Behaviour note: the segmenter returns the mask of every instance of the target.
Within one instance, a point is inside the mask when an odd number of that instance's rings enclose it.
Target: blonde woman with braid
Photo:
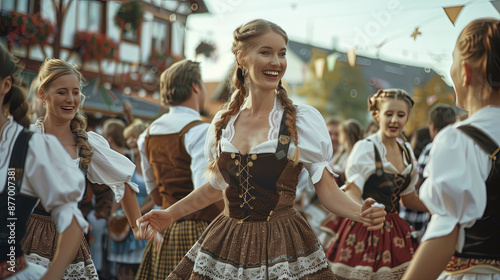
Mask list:
[[[77,205],[80,193],[85,187],[85,181],[83,177],[76,177],[72,175],[78,171],[78,167],[71,164],[71,159],[57,139],[51,135],[34,134],[28,131],[29,121],[28,104],[24,94],[19,85],[21,67],[17,64],[17,60],[0,43],[0,229],[0,279],[15,280],[61,279],[65,268],[76,254],[80,242],[79,235],[88,230],[88,225]],[[34,207],[39,201],[51,214],[58,227],[60,235],[54,250],[56,250],[53,262],[49,269],[26,261],[25,255],[21,246],[21,241],[26,232],[26,224]],[[58,159],[58,166],[52,163]],[[57,172],[53,172],[52,168],[57,168]],[[62,180],[65,184],[59,184]]]
[[[73,159],[73,164],[80,167],[81,172],[73,174],[73,176],[85,176],[91,183],[107,185],[114,191],[116,201],[121,203],[124,208],[135,236],[138,237],[139,232],[135,222],[140,215],[140,211],[135,193],[138,191],[137,185],[130,181],[136,166],[125,157],[110,149],[107,141],[101,136],[93,132],[86,132],[86,117],[78,112],[81,102],[81,86],[84,79],[74,65],[57,59],[47,59],[40,68],[39,72],[32,85],[32,92],[38,95],[46,109],[46,117],[39,118],[36,123],[31,129],[39,133],[54,135]],[[28,261],[47,267],[53,259],[55,247],[58,236],[57,228],[50,216],[40,204],[28,220],[27,232],[22,244]],[[82,233],[80,248],[71,264],[66,269],[64,279],[99,279],[90,255],[89,248]],[[81,192],[80,198],[85,194]],[[61,184],[66,184],[62,180]]]
[[[479,279],[486,280],[500,280],[500,124],[500,21],[496,19],[480,19],[469,23],[459,35],[453,54],[453,63],[450,70],[456,95],[456,105],[468,111],[469,115],[467,119],[444,128],[434,138],[428,163],[424,172],[427,178],[420,188],[420,197],[429,209],[432,216],[417,252],[403,279],[410,280],[416,279],[465,280]]]
[[[236,89],[226,109],[217,113],[209,128],[205,145],[205,155],[211,163],[211,177],[209,181],[175,204],[164,210],[153,210],[141,218],[141,231],[151,227],[156,231],[162,230],[180,217],[203,208],[223,197],[226,208],[209,226],[167,279],[334,279],[323,250],[307,222],[293,207],[299,175],[303,167],[307,169],[321,201],[326,208],[340,215],[363,223],[371,229],[380,229],[383,224],[385,213],[381,207],[371,207],[375,200],[368,199],[362,206],[355,202],[338,189],[328,162],[332,152],[331,141],[323,118],[317,110],[307,105],[294,106],[281,82],[287,66],[286,53],[287,35],[278,25],[265,20],[255,20],[235,29],[232,50],[238,65],[233,80]]]

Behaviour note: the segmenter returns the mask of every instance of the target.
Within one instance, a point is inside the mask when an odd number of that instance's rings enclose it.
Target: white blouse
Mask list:
[[[91,161],[87,171],[87,179],[92,183],[106,185],[110,187],[114,193],[116,202],[120,202],[124,196],[126,184],[128,184],[134,192],[139,192],[138,185],[130,181],[135,170],[135,164],[127,158],[119,153],[111,149],[108,142],[100,135],[91,131],[87,132],[88,140],[93,150]],[[42,121],[39,118],[36,123],[31,125],[30,130],[44,134],[44,126]],[[78,166],[80,159],[79,157],[73,160],[73,165]],[[79,147],[77,147],[77,155],[78,151]]]
[[[309,174],[309,185],[311,188],[315,184],[320,181],[325,167],[330,173],[335,175],[328,163],[333,151],[331,142],[324,119],[320,113],[314,108],[308,105],[299,105],[297,108],[297,120],[296,122],[298,135],[300,154],[299,160],[303,165]],[[277,149],[280,124],[284,109],[276,95],[273,108],[269,115],[269,120],[270,130],[266,141],[252,148],[249,154],[266,153],[274,153]],[[238,153],[239,152],[231,143],[235,133],[234,125],[235,121],[239,114],[232,116],[225,129],[223,129],[220,144],[221,150],[224,152]],[[217,155],[214,145],[215,139],[215,123],[219,120],[223,112],[219,111],[214,118],[208,130],[207,137],[205,144],[205,156],[210,163]],[[210,184],[216,189],[223,190],[229,185],[224,181],[220,172],[216,172],[213,176],[209,177]],[[296,144],[291,140],[287,157],[291,158],[295,150]]]
[[[204,153],[204,144],[209,123],[203,123],[193,127],[185,134],[184,143],[187,152],[192,158],[190,168],[191,169],[193,185],[195,189],[206,182],[204,175],[208,163],[205,158]],[[179,133],[187,124],[197,120],[201,120],[200,113],[193,109],[183,106],[175,106],[170,108],[169,112],[163,115],[151,123],[149,130],[150,135],[155,135]],[[145,138],[148,131],[144,131],[139,137],[137,142],[139,150],[141,154],[141,163],[143,171],[145,175],[145,180],[148,193],[152,192],[157,186],[153,169],[148,159],[145,144]]]
[[[85,233],[88,229],[88,223],[84,218],[78,207],[78,203],[82,197],[85,186],[85,182],[84,177],[71,158],[55,136],[35,134],[30,138],[25,164],[22,184],[20,193],[27,196],[38,198],[42,206],[51,213],[52,218],[57,226],[59,233],[62,233],[71,223],[74,218]],[[7,179],[7,173],[12,153],[13,146],[18,135],[22,131],[23,127],[14,121],[10,116],[7,123],[2,127],[0,143],[0,193],[5,192],[5,183]],[[16,205],[16,207],[22,207],[22,205]]]
[[[452,126],[447,127],[440,131],[434,140],[430,153],[429,161],[423,173],[427,178],[421,187],[419,196],[432,215],[431,219],[422,241],[449,235],[458,223],[460,228],[456,250],[461,253],[464,243],[464,229],[473,226],[476,220],[483,216],[486,205],[486,187],[485,182],[491,170],[491,163],[486,152],[464,133],[458,130],[457,126],[464,124],[471,124],[485,132],[499,144],[500,140],[500,107],[488,106],[478,111],[465,120]]]
[[[374,144],[375,144],[380,154],[384,172],[394,174],[399,173],[395,166],[385,158],[387,151],[382,141],[381,132],[377,132],[362,140],[356,142],[347,160],[347,166],[345,171],[346,177],[346,186],[353,183],[363,192],[364,185],[370,176],[375,173],[376,168],[375,163],[375,157]],[[418,171],[415,165],[416,161],[413,151],[409,144],[405,143],[406,148],[410,153],[410,157],[412,158],[412,162],[408,162],[405,155],[403,157],[403,161],[406,166],[404,170],[400,174],[405,175],[411,173],[411,180],[410,184],[400,195],[402,196],[407,195],[413,192],[418,178]],[[371,142],[367,140],[368,138]]]

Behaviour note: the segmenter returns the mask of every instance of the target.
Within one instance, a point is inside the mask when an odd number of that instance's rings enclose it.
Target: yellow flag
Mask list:
[[[319,58],[315,60],[314,63],[315,72],[317,79],[321,80],[323,77],[325,62],[325,58]]]
[[[443,8],[448,17],[452,23],[454,25],[457,18],[459,14],[464,6],[465,5],[460,5],[462,6],[447,7]]]
[[[356,66],[355,65],[356,57],[356,47],[355,47],[351,49],[347,52],[347,56],[348,64],[352,67]]]

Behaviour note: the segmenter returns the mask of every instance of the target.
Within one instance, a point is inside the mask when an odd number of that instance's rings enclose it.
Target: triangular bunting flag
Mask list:
[[[338,56],[338,54],[336,53],[332,53],[326,57],[327,63],[327,67],[329,72],[333,72]]]
[[[454,25],[455,25],[455,21],[457,18],[459,14],[464,6],[465,5],[460,5],[462,6],[447,7],[443,8],[448,17],[452,23]]]
[[[323,58],[319,58],[314,61],[315,72],[317,79],[322,79],[324,71],[325,61],[325,59]]]
[[[356,57],[356,47],[355,47],[351,49],[347,52],[347,56],[348,64],[352,67],[356,66],[355,65]]]

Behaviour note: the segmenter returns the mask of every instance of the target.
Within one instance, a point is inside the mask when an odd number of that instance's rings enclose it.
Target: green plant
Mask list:
[[[141,23],[143,19],[143,14],[144,14],[142,6],[138,1],[130,1],[130,2],[123,3],[117,12],[114,19],[116,25],[120,27],[122,30],[135,32],[139,28]]]

